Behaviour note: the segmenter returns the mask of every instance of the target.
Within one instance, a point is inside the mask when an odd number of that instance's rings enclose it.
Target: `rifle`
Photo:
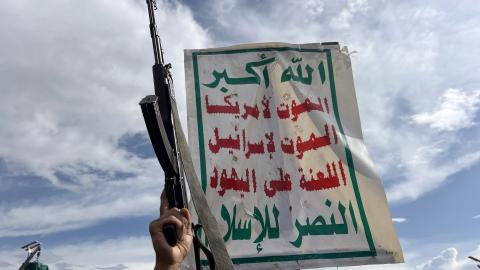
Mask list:
[[[140,105],[150,139],[156,155],[165,174],[165,185],[164,189],[167,197],[169,208],[176,207],[180,209],[188,206],[184,177],[187,175],[192,191],[192,197],[196,199],[201,208],[209,208],[198,184],[188,151],[186,141],[179,121],[173,89],[173,80],[170,72],[171,64],[164,64],[163,51],[157,29],[154,12],[156,8],[155,0],[146,0],[149,16],[149,25],[155,61],[152,67],[155,95],[149,95],[141,100]],[[211,213],[207,213],[202,209],[198,214],[202,213],[205,222],[211,225],[205,232],[206,236],[210,235],[211,241],[211,247],[215,250],[216,258],[200,241],[198,235],[199,229],[203,227],[198,224],[192,226],[194,234],[193,241],[196,269],[201,270],[200,257],[200,248],[206,256],[211,270],[216,268],[215,258],[219,263],[220,269],[233,269],[232,263],[221,238],[218,234],[218,229]],[[162,229],[165,238],[170,246],[175,246],[178,240],[174,224],[166,224]],[[182,160],[181,152],[186,153],[186,169]]]
[[[155,2],[151,0],[146,0],[148,9],[150,24],[149,23],[155,62],[152,67],[155,95],[149,95],[142,100],[140,104],[150,139],[156,155],[163,169],[165,176],[165,192],[168,200],[169,208],[177,207],[179,209],[187,207],[187,199],[183,177],[180,170],[181,166],[179,159],[171,114],[172,110],[169,96],[173,95],[172,82],[172,78],[170,72],[171,64],[164,65],[163,52],[155,21],[154,8],[155,10]],[[163,229],[164,234],[168,243],[172,246],[176,245],[177,241],[177,237],[175,228],[173,224],[168,224]]]

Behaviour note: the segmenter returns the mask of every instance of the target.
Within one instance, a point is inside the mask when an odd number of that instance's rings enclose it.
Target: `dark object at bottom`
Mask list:
[[[49,270],[49,268],[48,266],[41,263],[35,262],[31,262],[23,269],[28,270]]]
[[[202,225],[198,224],[194,225],[192,223],[192,227],[194,234],[193,241],[194,247],[194,251],[196,267],[197,270],[201,270],[200,255],[200,251],[201,249],[207,258],[209,264],[210,270],[215,270],[216,266],[215,261],[213,255],[210,250],[200,242],[198,232],[202,229]]]

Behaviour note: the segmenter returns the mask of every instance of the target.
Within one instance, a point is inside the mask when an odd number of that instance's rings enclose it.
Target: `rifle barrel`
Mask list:
[[[146,0],[148,8],[149,18],[150,23],[149,25],[152,42],[153,51],[154,51],[155,64],[159,64],[163,65],[164,61],[163,56],[161,44],[156,25],[154,11],[155,7],[154,6],[154,0]]]

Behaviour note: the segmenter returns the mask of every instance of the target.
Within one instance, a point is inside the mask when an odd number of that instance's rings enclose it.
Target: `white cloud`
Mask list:
[[[465,270],[472,269],[473,263],[463,258],[464,256],[458,254],[458,250],[453,247],[443,249],[440,254],[427,259],[420,257],[411,257],[411,259],[407,258],[405,263],[399,264],[377,265],[373,265],[349,267],[341,267],[341,269],[356,270],[390,269],[401,270]],[[474,256],[480,253],[480,246],[474,250],[467,253]],[[417,246],[412,250],[415,254],[422,253],[422,249]],[[332,270],[338,268],[321,268],[327,270]],[[420,259],[421,263],[417,263]]]
[[[43,246],[40,262],[47,264],[51,270],[58,270],[67,269],[76,270],[99,269],[130,269],[134,270],[153,269],[155,258],[150,238],[146,236],[144,237],[127,237],[102,241],[95,241],[81,242],[76,244],[62,245],[53,247]],[[5,270],[13,270],[18,268],[24,259],[24,252],[19,249],[18,251],[0,251],[0,260],[4,260],[6,264]]]
[[[433,190],[442,184],[446,180],[448,176],[452,175],[464,169],[468,168],[480,160],[480,151],[476,152],[468,153],[456,158],[455,160],[448,160],[440,165],[433,163],[435,162],[434,158],[427,159],[428,157],[423,161],[416,163],[412,166],[407,163],[404,169],[407,180],[391,185],[387,190],[387,196],[390,201],[413,200],[417,199],[421,195]]]
[[[160,177],[162,173],[156,159],[148,159],[138,164],[140,173],[136,176],[128,177],[122,180],[98,182],[91,188],[83,188],[81,192],[62,191],[51,194],[44,193],[43,198],[30,199],[28,197],[7,205],[0,205],[0,238],[7,237],[42,235],[55,233],[90,227],[113,218],[129,218],[143,216],[158,216],[159,196],[163,185]]]
[[[473,250],[469,251],[464,254],[459,255],[457,248],[452,247],[444,250],[438,255],[429,260],[424,263],[417,265],[415,269],[422,270],[444,270],[468,270],[475,266],[475,263],[468,258],[468,256],[480,256],[480,246],[478,246]]]
[[[323,1],[315,0],[309,0],[307,1],[303,1],[303,6],[302,6],[307,12],[309,14],[313,16],[319,16],[323,13],[324,9],[324,5]]]
[[[368,1],[366,0],[349,0],[348,2],[348,6],[351,11],[354,12],[366,12],[369,8]]]
[[[31,201],[15,204],[10,208],[0,207],[0,237],[6,237],[23,236],[54,233],[92,226],[109,219],[121,217],[132,217],[158,214],[159,196],[161,189],[161,182],[154,178],[161,172],[156,167],[155,160],[148,160],[143,167],[143,175],[119,181],[98,183],[95,188],[84,190],[84,194],[78,194],[66,192],[60,195],[54,195],[46,199],[31,203]]]
[[[433,258],[424,264],[420,266],[419,265],[419,269],[426,270],[451,270],[458,269],[459,265],[457,261],[457,259],[458,251],[454,248],[449,248],[443,251],[442,251],[440,255]]]
[[[64,245],[53,248],[51,252],[61,257],[67,263],[78,265],[83,265],[87,264],[88,268],[99,267],[109,267],[118,265],[120,263],[129,269],[152,269],[154,264],[154,253],[151,242],[150,237],[131,237],[129,238],[112,239],[102,242],[90,242],[82,243],[79,245]],[[86,263],[85,258],[89,258]]]
[[[153,63],[146,5],[125,0],[112,3],[88,0],[81,3],[73,1],[53,1],[46,3],[23,1],[2,1],[0,15],[0,31],[7,35],[0,46],[1,64],[2,97],[0,101],[0,121],[2,125],[0,132],[0,158],[7,162],[8,173],[15,175],[37,175],[49,180],[52,184],[70,189],[93,188],[97,182],[114,179],[116,173],[138,173],[139,163],[143,162],[127,151],[118,147],[118,140],[125,135],[146,132],[138,103],[143,96],[154,93],[150,67]],[[184,47],[206,47],[209,39],[206,32],[195,22],[189,9],[181,5],[158,1],[157,20],[162,38],[165,43],[165,59],[175,63],[173,72],[178,91],[177,96],[180,111],[185,116],[184,74],[182,68]],[[19,22],[18,18],[29,18]]]
[[[465,92],[458,89],[448,89],[440,98],[436,107],[430,112],[419,113],[412,116],[412,121],[418,124],[424,124],[441,131],[451,131],[470,127],[474,125],[473,121],[480,106],[480,90],[473,91],[471,94]]]
[[[480,214],[478,215],[476,215],[471,218],[473,219],[480,219]]]
[[[2,269],[6,269],[8,267],[13,267],[15,266],[9,263],[4,261],[0,261],[0,267],[2,267]]]
[[[338,15],[332,19],[329,26],[336,30],[342,30],[350,28],[351,22],[351,21],[353,17],[352,13],[347,9],[343,9]]]
[[[407,219],[405,218],[392,218],[392,221],[395,223],[403,223],[407,221]]]

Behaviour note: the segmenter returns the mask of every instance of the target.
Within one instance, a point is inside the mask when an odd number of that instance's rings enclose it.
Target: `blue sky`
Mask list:
[[[26,254],[18,247],[34,239],[43,242],[45,250],[41,258],[53,269],[153,269],[153,253],[147,231],[148,222],[158,215],[158,197],[163,185],[163,174],[151,150],[138,103],[142,97],[153,92],[151,73],[152,56],[145,2],[140,0],[98,1],[51,1],[6,0],[0,3],[0,128],[0,269],[17,269]],[[172,62],[180,112],[186,127],[186,113],[183,66],[183,49],[217,47],[242,43],[276,41],[294,43],[337,41],[349,47],[365,141],[385,187],[406,261],[403,265],[368,267],[359,269],[472,269],[473,265],[465,258],[469,255],[480,255],[480,140],[480,78],[480,31],[479,6],[476,1],[377,1],[355,0],[328,1],[312,0],[243,1],[235,0],[192,1],[158,2],[157,19],[168,62]]]

